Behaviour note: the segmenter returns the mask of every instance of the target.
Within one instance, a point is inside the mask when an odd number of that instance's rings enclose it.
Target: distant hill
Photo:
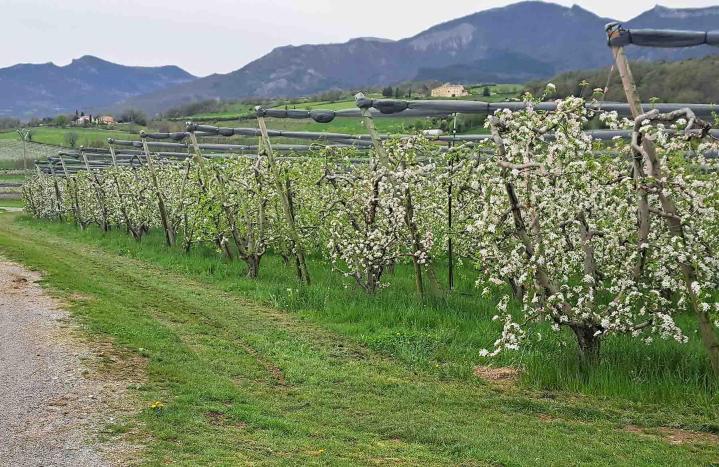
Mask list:
[[[531,1],[483,11],[435,26],[413,37],[397,41],[368,38],[354,39],[342,44],[307,45],[281,47],[229,74],[218,74],[128,100],[124,105],[140,107],[152,113],[176,106],[206,99],[236,99],[248,97],[290,97],[308,95],[334,88],[352,89],[389,84],[418,79],[433,79],[475,83],[484,81],[515,82],[548,77],[567,70],[586,69],[608,65],[611,59],[603,26],[612,19],[600,17],[578,6],[569,8],[550,3]],[[625,23],[626,27],[654,27],[703,30],[718,29],[719,7],[695,9],[671,9],[658,6]],[[646,60],[673,60],[716,53],[717,49],[704,46],[687,49],[653,49],[630,47],[627,52],[631,58]]]
[[[175,66],[151,67],[136,67],[119,65],[90,56],[84,56],[65,66],[58,66],[52,63],[40,64],[20,64],[6,68],[0,69],[0,116],[20,117],[24,118],[50,116],[62,113],[70,113],[76,110],[93,111],[130,97],[153,92],[165,88],[194,80],[194,76]]]
[[[719,56],[709,56],[704,58],[670,62],[635,62],[631,64],[633,75],[637,83],[639,94],[646,103],[653,97],[665,102],[704,103],[719,103]],[[541,94],[547,82],[552,82],[557,88],[558,96],[578,95],[591,96],[593,88],[605,88],[608,76],[609,68],[568,72],[548,79],[527,84],[529,91],[535,94]],[[614,72],[609,87],[609,92],[605,100],[614,101],[622,101],[626,100],[618,73]],[[590,83],[583,88],[578,85],[585,80]]]

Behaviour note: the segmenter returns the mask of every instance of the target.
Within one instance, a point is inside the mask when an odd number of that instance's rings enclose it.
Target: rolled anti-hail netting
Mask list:
[[[624,29],[617,23],[609,23],[606,28],[610,32],[609,45],[613,47],[619,47],[633,44],[634,45],[645,47],[668,48],[680,48],[704,45],[719,46],[719,30],[709,31],[662,30],[656,29]]]

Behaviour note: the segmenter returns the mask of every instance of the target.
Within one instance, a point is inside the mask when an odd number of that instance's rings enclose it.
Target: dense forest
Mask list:
[[[719,81],[716,77],[719,73],[719,56],[709,56],[703,58],[669,62],[652,62],[638,61],[631,64],[633,74],[635,78],[640,96],[645,101],[655,98],[662,102],[719,103]],[[573,95],[591,97],[594,88],[604,88],[608,80],[610,67],[600,69],[566,72],[547,80],[529,82],[526,87],[534,94],[540,94],[548,81],[556,85],[558,98]],[[613,101],[621,101],[625,100],[619,75],[616,70],[613,70],[606,100]]]

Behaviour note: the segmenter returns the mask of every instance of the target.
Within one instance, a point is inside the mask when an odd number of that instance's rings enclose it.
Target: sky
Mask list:
[[[83,55],[93,55],[117,63],[142,66],[177,65],[198,76],[233,71],[279,46],[312,43],[344,42],[355,37],[380,37],[396,39],[412,36],[436,24],[487,9],[512,4],[516,1],[488,0],[453,0],[442,2],[423,0],[363,0],[350,2],[345,0],[28,0],[0,0],[3,22],[0,32],[0,67],[23,63],[55,63],[62,66]],[[554,2],[568,6],[575,3],[601,16],[621,20],[628,20],[653,7],[657,0],[577,0]],[[662,6],[688,8],[719,5],[719,0],[662,0]]]

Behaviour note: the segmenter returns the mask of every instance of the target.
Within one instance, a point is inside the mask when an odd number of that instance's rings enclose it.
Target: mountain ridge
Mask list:
[[[52,62],[38,64],[23,63],[0,69],[0,116],[24,117],[40,117],[62,113],[69,113],[75,110],[95,111],[100,108],[134,96],[146,94],[163,88],[197,79],[193,75],[174,65],[168,65],[155,67],[129,66],[113,63],[91,55],[85,55],[72,60],[68,65],[57,65]]]
[[[562,72],[608,66],[611,61],[603,26],[614,19],[600,16],[578,5],[567,7],[543,1],[524,1],[474,13],[437,24],[407,38],[396,40],[372,37],[357,37],[341,43],[289,45],[281,46],[229,73],[196,78],[178,67],[125,67],[90,56],[83,56],[62,67],[52,64],[21,64],[0,70],[0,116],[22,111],[21,116],[67,112],[76,108],[121,110],[132,107],[154,114],[177,106],[210,99],[268,98],[305,96],[333,89],[361,89],[420,79],[465,82],[518,82],[548,78]],[[645,27],[704,30],[717,29],[719,6],[674,9],[658,5],[623,23],[628,28]],[[634,60],[678,60],[716,54],[717,48],[702,46],[686,49],[656,49],[627,47],[627,55]],[[67,89],[49,86],[34,91],[32,86],[8,83],[7,75],[34,72],[51,75],[73,72],[60,80]],[[21,101],[21,108],[8,102]],[[99,84],[92,76],[105,81]]]
[[[205,78],[126,101],[123,105],[140,107],[153,112],[203,99],[234,99],[254,97],[292,97],[311,94],[335,88],[350,89],[390,84],[416,79],[450,80],[464,82],[502,81],[506,82],[545,78],[567,71],[608,66],[611,60],[604,33],[604,25],[615,20],[600,16],[578,5],[568,7],[540,1],[526,1],[481,11],[435,25],[407,38],[384,42],[359,41],[355,38],[340,44],[312,44],[280,47],[234,71]],[[659,5],[624,23],[627,27],[655,27],[679,29],[715,29],[719,6],[696,8],[673,9]],[[704,46],[690,49],[652,49],[628,48],[627,53],[633,60],[677,60],[714,54],[717,50]]]

